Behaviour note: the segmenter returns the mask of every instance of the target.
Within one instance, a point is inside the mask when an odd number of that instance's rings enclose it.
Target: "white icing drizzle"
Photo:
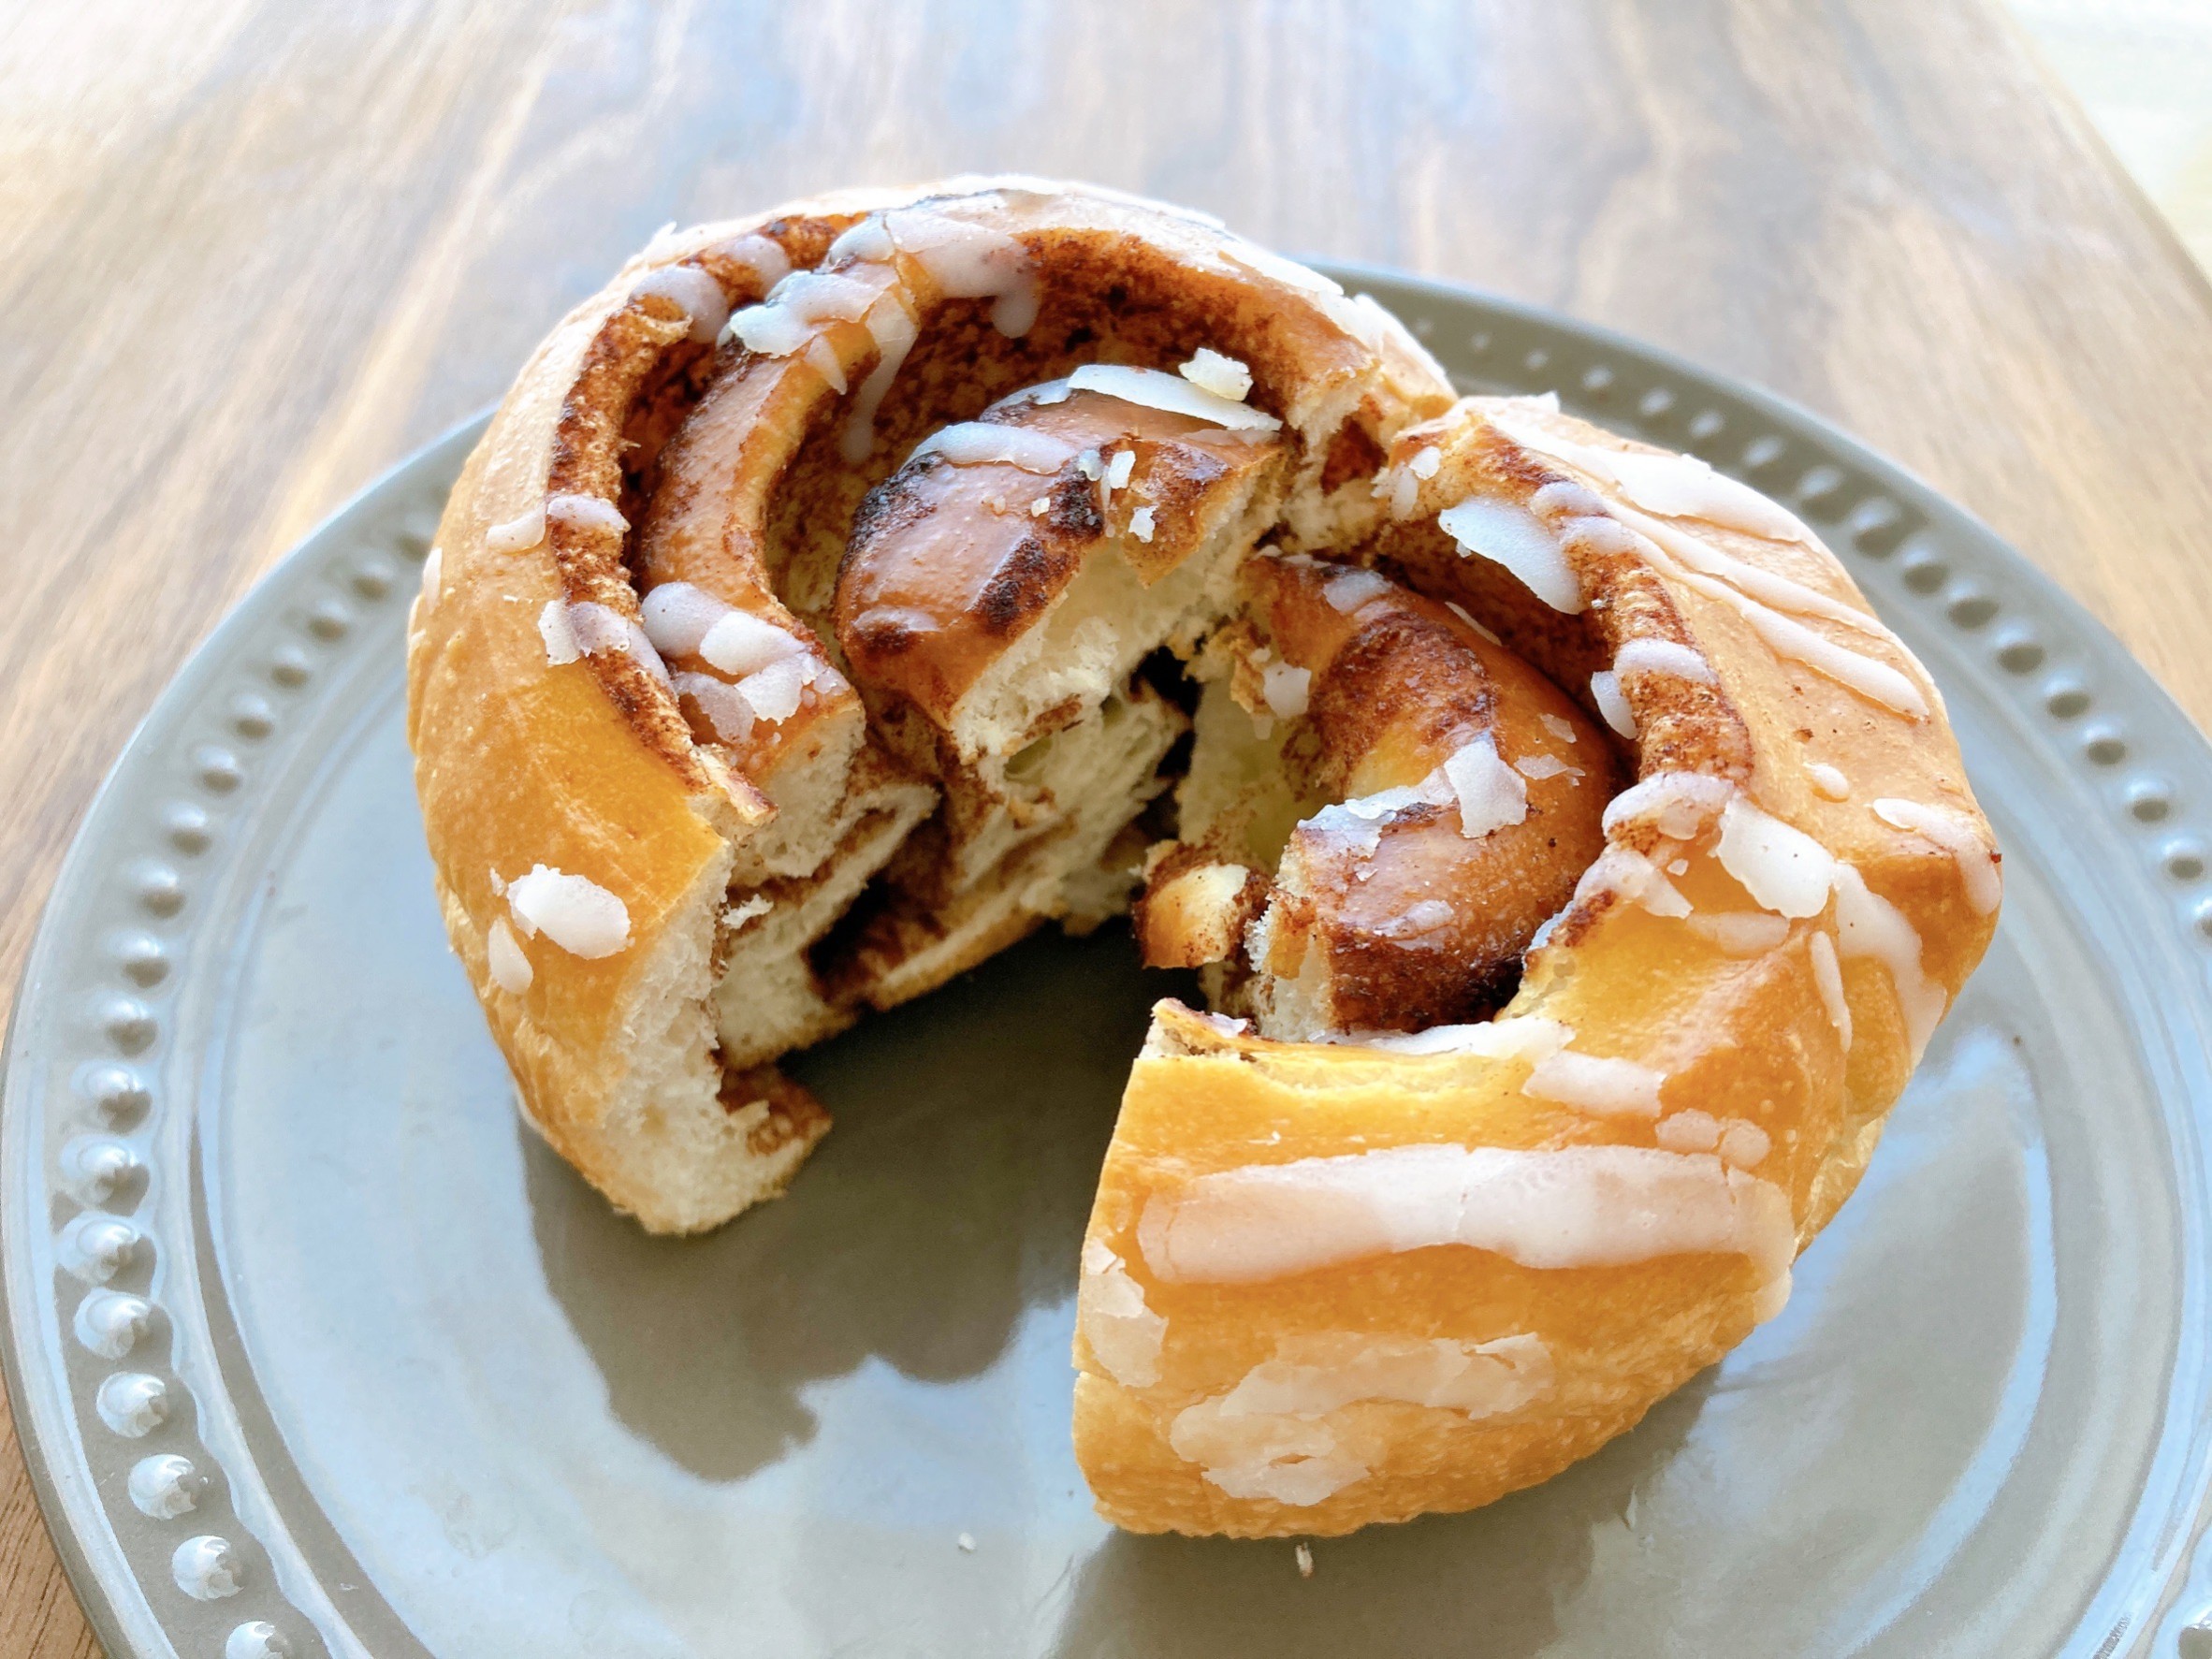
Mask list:
[[[1534,1269],[1625,1265],[1675,1255],[1710,1252],[1745,1255],[1768,1283],[1784,1274],[1795,1253],[1795,1226],[1788,1197],[1777,1186],[1725,1168],[1718,1158],[1619,1145],[1587,1145],[1541,1150],[1410,1144],[1345,1157],[1237,1168],[1198,1177],[1177,1192],[1155,1192],[1138,1224],[1140,1248],[1155,1277],[1162,1282],[1257,1283],[1380,1255],[1452,1244],[1490,1250]]]
[[[1652,861],[1629,847],[1609,845],[1583,873],[1575,891],[1576,902],[1585,902],[1608,893],[1625,902],[1638,903],[1654,915],[1672,919],[1688,918],[1693,907]]]
[[[790,258],[779,243],[765,235],[751,232],[721,250],[725,256],[750,269],[765,290],[772,287],[791,271]]]
[[[1564,1049],[1537,1062],[1521,1086],[1524,1095],[1604,1116],[1635,1116],[1656,1118],[1661,1111],[1660,1093],[1665,1074],[1633,1060],[1583,1055]]]
[[[1551,736],[1571,746],[1578,742],[1577,731],[1573,723],[1566,719],[1548,712],[1539,713],[1539,722]]]
[[[816,334],[810,338],[800,356],[821,375],[832,392],[842,397],[849,389],[849,383],[842,358],[825,334]]]
[[[1342,1033],[1330,1041],[1404,1055],[1470,1055],[1491,1059],[1534,1062],[1558,1051],[1573,1039],[1573,1029],[1558,1022],[1535,1015],[1473,1024],[1439,1026],[1417,1032],[1362,1031]]]
[[[679,672],[673,677],[672,688],[679,697],[689,697],[698,706],[718,738],[726,745],[741,745],[749,738],[755,720],[755,710],[736,685],[696,672]]]
[[[1617,674],[1610,670],[1600,670],[1591,675],[1590,685],[1593,698],[1600,714],[1609,727],[1624,739],[1633,742],[1637,738],[1637,726],[1634,712],[1622,689]]]
[[[1148,1388],[1157,1382],[1167,1321],[1149,1307],[1142,1287],[1130,1275],[1121,1259],[1099,1239],[1085,1243],[1078,1295],[1077,1323],[1097,1360],[1113,1380],[1128,1388]]]
[[[807,655],[806,647],[789,631],[748,612],[732,608],[710,628],[698,643],[698,656],[725,674],[746,677],[783,661]]]
[[[694,655],[706,633],[733,608],[715,596],[689,582],[666,582],[650,589],[641,599],[641,622],[651,643],[667,657]]]
[[[808,656],[784,656],[742,677],[734,689],[750,707],[758,719],[777,724],[795,714],[801,704],[803,688],[815,680],[820,670],[812,658]]]
[[[1521,757],[1513,763],[1514,769],[1532,781],[1539,781],[1561,775],[1569,775],[1578,782],[1584,775],[1582,770],[1557,757],[1547,753],[1535,753]]]
[[[1826,798],[1834,801],[1847,800],[1852,793],[1848,777],[1839,768],[1826,763],[1807,762],[1805,769],[1816,792]]]
[[[1838,866],[1833,856],[1812,837],[1758,808],[1739,793],[1723,812],[1718,854],[1721,863],[1761,907],[1790,918],[1812,917],[1825,909]]]
[[[1617,677],[1634,674],[1657,674],[1702,684],[1717,684],[1715,673],[1708,661],[1694,648],[1678,643],[1655,638],[1634,638],[1624,643],[1617,652],[1612,667]]]
[[[1553,531],[1533,512],[1513,502],[1477,495],[1439,513],[1438,525],[1458,544],[1463,554],[1481,556],[1506,568],[1543,603],[1563,614],[1579,614],[1588,604],[1579,578]]]
[[[566,620],[572,640],[582,655],[589,656],[618,654],[631,656],[640,666],[664,685],[670,684],[666,667],[640,623],[611,607],[595,602],[573,602],[566,606]],[[549,658],[553,654],[556,639],[545,633],[544,616],[541,612],[541,634],[546,638]]]
[[[1264,435],[1280,429],[1281,420],[1264,412],[1215,394],[1180,376],[1153,370],[1109,364],[1089,364],[1078,368],[1067,378],[1070,389],[1095,392],[1130,403],[1186,416],[1234,431]]]
[[[613,504],[596,496],[564,492],[551,495],[546,502],[546,518],[549,524],[557,524],[573,529],[605,531],[618,536],[629,531],[629,522]]]
[[[1419,787],[1400,786],[1327,806],[1297,826],[1300,833],[1342,838],[1354,856],[1370,856],[1379,845],[1383,822],[1405,808],[1423,804],[1443,805],[1449,799],[1448,793],[1433,799]]]
[[[677,657],[695,655],[723,673],[742,678],[780,660],[807,653],[805,644],[786,629],[735,606],[690,583],[673,582],[658,585],[647,594],[641,604],[643,629],[650,644],[660,652]]]
[[[887,259],[892,247],[916,264],[942,296],[953,298],[987,298],[993,300],[991,321],[999,333],[1011,338],[1026,334],[1035,322],[1040,303],[1040,290],[1033,265],[1023,244],[1011,235],[923,207],[894,209],[873,219],[881,239],[861,256],[879,261]],[[841,237],[829,252],[832,258],[846,251],[859,252],[868,221]]]
[[[1809,938],[1809,953],[1814,982],[1843,1052],[1849,1054],[1853,1041],[1852,1019],[1836,945],[1826,931],[1814,930]]]
[[[1602,497],[1582,485],[1571,480],[1556,479],[1538,488],[1529,499],[1529,507],[1558,529],[1561,521],[1587,517],[1602,517],[1608,507]]]
[[[520,552],[537,546],[545,540],[546,522],[546,503],[541,501],[516,517],[488,527],[485,535],[485,546],[488,552],[506,554]]]
[[[1241,403],[1249,394],[1253,384],[1252,372],[1245,363],[1208,348],[1200,348],[1191,359],[1179,366],[1178,373],[1210,395]]]
[[[1655,1124],[1653,1133],[1656,1143],[1666,1150],[1680,1153],[1712,1153],[1718,1149],[1722,1133],[1721,1122],[1706,1111],[1692,1108],[1672,1113]]]
[[[487,947],[488,969],[492,982],[502,989],[515,995],[525,993],[533,982],[534,972],[505,917],[494,917],[488,932]]]
[[[1366,605],[1395,592],[1393,584],[1375,572],[1358,568],[1343,568],[1323,582],[1323,597],[1332,608],[1343,615],[1354,616]],[[1308,568],[1322,569],[1319,561],[1304,560],[1303,556],[1293,556],[1284,563],[1303,562]]]
[[[1170,1444],[1181,1458],[1200,1464],[1205,1479],[1235,1497],[1266,1497],[1302,1507],[1319,1502],[1369,1473],[1363,1463],[1340,1450],[1334,1433],[1317,1419],[1364,1401],[1390,1402],[1448,1411],[1477,1420],[1521,1411],[1552,1388],[1555,1373],[1550,1350],[1538,1336],[1522,1332],[1477,1344],[1448,1338],[1418,1338],[1344,1332],[1294,1334],[1278,1339],[1274,1357],[1247,1372],[1229,1392],[1184,1408],[1170,1426]]]
[[[556,598],[546,602],[538,618],[537,627],[545,647],[549,665],[558,666],[575,662],[582,653],[567,614],[566,603]]]
[[[1463,837],[1477,839],[1498,829],[1524,822],[1527,815],[1527,791],[1521,777],[1501,759],[1492,735],[1486,732],[1461,747],[1439,768],[1459,808]]]
[[[1463,837],[1473,839],[1525,820],[1527,809],[1526,787],[1521,778],[1499,757],[1492,735],[1486,732],[1468,741],[1416,785],[1396,786],[1328,806],[1298,825],[1300,832],[1342,837],[1356,856],[1371,855],[1379,844],[1384,821],[1419,805],[1457,806]]]
[[[1142,543],[1149,544],[1153,539],[1155,531],[1155,518],[1153,507],[1142,504],[1131,514],[1128,526],[1130,532]]]
[[[508,882],[506,895],[517,927],[525,939],[535,938],[542,931],[550,941],[570,953],[591,960],[618,953],[631,943],[629,915],[621,898],[589,880],[540,864]]]
[[[1608,837],[1624,824],[1649,817],[1664,837],[1683,842],[1696,837],[1707,822],[1722,812],[1737,794],[1736,786],[1725,779],[1696,773],[1664,771],[1652,774],[1612,798],[1600,820]]]
[[[1863,696],[1911,719],[1925,720],[1930,713],[1926,696],[1912,677],[1896,667],[1828,639],[1794,619],[1795,616],[1818,616],[1883,639],[1912,663],[1912,655],[1886,627],[1864,611],[1790,578],[1727,555],[1704,539],[1626,505],[1615,504],[1610,514],[1640,537],[1645,555],[1668,576],[1735,609],[1776,654],[1804,663]],[[1797,540],[1817,547],[1818,543],[1791,515],[1748,488],[1713,472],[1695,458],[1633,455],[1576,444],[1501,413],[1489,418],[1515,442],[1608,482],[1652,512],[1692,516],[1772,540]]]
[[[876,364],[862,383],[840,436],[840,455],[848,464],[858,465],[866,461],[874,447],[875,423],[881,403],[919,336],[918,325],[901,292],[895,289],[880,298],[863,319],[879,351]]]
[[[1220,1401],[1225,1415],[1321,1415],[1364,1400],[1392,1401],[1459,1412],[1475,1419],[1521,1409],[1553,1383],[1550,1351],[1538,1336],[1521,1332],[1476,1345],[1448,1338],[1421,1339],[1344,1332],[1285,1336],[1277,1341],[1274,1359],[1253,1368]]]
[[[1415,938],[1436,930],[1449,924],[1455,915],[1451,906],[1444,901],[1431,898],[1419,900],[1406,909],[1403,914],[1377,924],[1376,931],[1388,938]]]
[[[754,351],[780,357],[802,352],[835,391],[846,391],[845,369],[821,330],[822,323],[864,323],[876,345],[876,366],[867,371],[838,437],[838,453],[851,464],[861,464],[876,446],[876,415],[913,346],[919,328],[900,255],[946,298],[990,298],[992,327],[1007,336],[1026,334],[1038,318],[1038,279],[1021,242],[998,230],[922,208],[894,208],[866,218],[829,245],[829,259],[851,259],[890,269],[892,286],[885,289],[839,272],[793,272],[775,285],[764,305],[752,305],[730,319],[730,331]]]
[[[1423,368],[1439,384],[1449,383],[1443,370],[1394,315],[1365,293],[1346,299],[1341,286],[1330,278],[1243,239],[1234,239],[1220,250],[1224,258],[1310,297],[1317,309],[1338,329],[1379,357],[1391,346]]]
[[[1757,956],[1781,946],[1787,939],[1790,927],[1788,918],[1763,911],[1708,912],[1686,919],[1690,928],[1732,957]]]
[[[1364,342],[1380,357],[1387,358],[1391,348],[1421,368],[1433,385],[1448,385],[1451,378],[1405,325],[1370,294],[1362,292],[1353,296],[1346,308],[1359,321],[1349,324],[1336,313],[1343,301],[1324,301],[1321,310]]]
[[[1919,686],[1899,669],[1833,641],[1717,578],[1683,568],[1670,560],[1648,536],[1641,544],[1647,557],[1668,577],[1737,611],[1764,643],[1781,658],[1799,662],[1872,702],[1915,720],[1927,719],[1930,708]]]
[[[1308,669],[1281,662],[1268,664],[1262,671],[1263,698],[1269,709],[1276,718],[1288,720],[1302,716],[1308,708],[1312,673]]]
[[[835,321],[857,322],[865,316],[880,297],[880,287],[851,276],[829,271],[797,270],[779,280],[763,303],[737,311],[729,320],[727,330],[751,351],[767,357],[788,357],[803,353],[820,338],[820,325]]]
[[[695,265],[667,265],[648,273],[632,288],[632,300],[647,298],[660,298],[677,306],[690,321],[689,340],[700,343],[712,343],[729,318],[730,305],[719,283],[706,271]]]
[[[1656,1125],[1653,1136],[1661,1147],[1676,1153],[1715,1153],[1724,1162],[1735,1168],[1750,1170],[1764,1160],[1772,1146],[1769,1135],[1758,1126],[1743,1119],[1722,1120],[1701,1110],[1692,1109],[1672,1114]]]
[[[1367,1476],[1366,1463],[1340,1449],[1335,1433],[1324,1420],[1298,1416],[1272,1415],[1223,1421],[1218,1401],[1203,1401],[1178,1413],[1170,1430],[1170,1446],[1186,1462],[1198,1463],[1205,1479],[1236,1499],[1266,1499],[1300,1508],[1316,1505]]]
[[[1344,289],[1332,279],[1261,246],[1237,237],[1221,249],[1224,257],[1285,285],[1307,294],[1323,297],[1341,297]]]
[[[1695,456],[1614,449],[1587,445],[1554,434],[1502,411],[1486,417],[1513,441],[1613,484],[1631,501],[1648,511],[1670,517],[1694,517],[1769,540],[1819,545],[1810,530],[1793,515],[1755,488],[1716,472]]]
[[[1860,608],[1797,581],[1725,553],[1696,534],[1618,504],[1610,510],[1623,525],[1662,547],[1667,555],[1687,568],[1725,582],[1761,603],[1792,615],[1812,616],[1838,622],[1904,650],[1897,636],[1878,618]]]
[[[1750,1170],[1762,1163],[1771,1148],[1771,1139],[1764,1128],[1748,1121],[1739,1119],[1728,1122],[1723,1129],[1719,1145],[1719,1153],[1724,1161],[1738,1169]]]
[[[1565,518],[1558,526],[1563,547],[1577,556],[1594,558],[1632,556],[1637,554],[1639,545],[1634,533],[1609,517],[1594,515]]]
[[[1947,992],[1924,971],[1920,937],[1899,909],[1869,887],[1855,866],[1838,862],[1835,875],[1837,949],[1842,959],[1872,958],[1889,969],[1912,1055],[1915,1064],[1947,1007]]]
[[[936,454],[956,467],[1003,463],[1041,476],[1056,474],[1077,454],[1074,446],[1066,441],[1028,428],[979,421],[952,424],[934,432],[917,446],[908,463]]]
[[[1873,801],[1871,809],[1882,822],[1922,837],[1951,855],[1957,866],[1968,903],[1977,915],[1986,915],[1996,910],[2001,896],[2001,876],[1991,849],[1971,819],[1956,808],[1886,796]]]

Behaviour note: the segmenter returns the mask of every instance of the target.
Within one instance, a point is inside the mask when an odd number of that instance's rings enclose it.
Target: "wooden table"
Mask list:
[[[1993,524],[2104,617],[2201,721],[2212,717],[2212,292],[1986,0],[1560,0],[1440,7],[1130,0],[559,7],[530,0],[427,0],[356,11],[269,0],[157,6],[79,0],[18,10],[0,40],[0,523],[18,596],[0,619],[6,706],[0,970],[12,985],[55,866],[102,772],[186,653],[286,546],[386,466],[496,397],[540,333],[665,221],[717,216],[830,185],[1000,167],[1088,178],[1205,207],[1272,244],[1460,279],[1624,328],[1796,398],[1906,463]],[[0,1447],[0,1654],[94,1653],[10,1444]]]

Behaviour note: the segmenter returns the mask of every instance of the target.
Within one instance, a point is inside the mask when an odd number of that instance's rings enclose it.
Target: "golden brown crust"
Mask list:
[[[1637,725],[1642,800],[1624,796],[1600,859],[1483,1044],[1427,1055],[1265,1041],[1164,1003],[1126,1096],[1088,1233],[1076,1347],[1078,1453],[1106,1517],[1136,1531],[1314,1535],[1493,1501],[1584,1456],[1739,1340],[1787,1294],[1778,1264],[1816,1233],[1855,1185],[1934,1019],[1981,956],[1995,924],[1995,856],[1933,694],[1917,716],[1885,705],[1771,646],[1776,637],[1901,704],[1932,690],[1907,655],[1864,618],[1864,602],[1817,543],[1663,514],[1656,535],[1689,528],[1727,582],[1683,580],[1687,555],[1587,531],[1563,537],[1587,607],[1571,615],[1543,602],[1502,563],[1461,552],[1435,516],[1474,496],[1526,507],[1547,485],[1574,485],[1543,503],[1649,527],[1653,517],[1606,478],[1516,442],[1490,424],[1489,409],[1555,450],[1635,448],[1538,407],[1474,401],[1394,446],[1399,467],[1433,444],[1443,454],[1367,553],[1425,590],[1465,605],[1567,685],[1616,663]],[[1412,1238],[1396,1251],[1368,1244],[1308,1271],[1227,1278],[1176,1269],[1175,1228],[1192,1215],[1240,1236],[1205,1201],[1208,1181],[1245,1182],[1248,1204],[1290,1172],[1336,1195],[1274,1240],[1362,1224],[1345,1171],[1409,1147],[1464,1181],[1459,1236],[1502,1228],[1494,1247],[1422,1247],[1420,1210],[1380,1212]],[[1647,1212],[1663,1228],[1722,1214],[1749,1230],[1724,1247],[1629,1250],[1636,1259],[1523,1262],[1484,1160],[1504,1154],[1569,1193],[1595,1169],[1661,1170],[1703,1194]],[[1792,635],[1738,601],[1754,589],[1889,678]],[[1602,1064],[1539,1079],[1545,1042],[1513,1051],[1498,1038],[1549,1032]],[[1625,1250],[1616,1197],[1586,1237]],[[1923,834],[1898,827],[1899,801],[1937,809]],[[1761,1204],[1780,1237],[1756,1245]],[[1363,1355],[1349,1370],[1313,1357]]]

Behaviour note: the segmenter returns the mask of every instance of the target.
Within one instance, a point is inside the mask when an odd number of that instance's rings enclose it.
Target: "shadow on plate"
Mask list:
[[[519,1123],[533,1226],[549,1287],[605,1377],[615,1415],[681,1464],[708,1479],[737,1479],[779,1458],[814,1431],[799,1390],[878,1356],[910,1378],[939,1382],[981,1374],[1000,1355],[1023,1309],[1071,1296],[1082,1233],[1124,1083],[1157,996],[1193,993],[1175,977],[1141,970],[1126,928],[1110,927],[1081,940],[1041,933],[918,1003],[876,1017],[790,1064],[832,1112],[837,1125],[785,1196],[702,1238],[654,1239],[608,1206]]]

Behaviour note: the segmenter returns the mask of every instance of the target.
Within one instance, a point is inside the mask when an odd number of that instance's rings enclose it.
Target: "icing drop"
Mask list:
[[[1970,908],[1978,915],[1988,915],[1996,910],[2001,897],[2001,876],[1991,849],[1969,817],[1953,808],[1887,796],[1872,802],[1872,810],[1885,823],[1921,837],[1950,854],[1957,864]]]
[[[540,864],[507,884],[507,899],[517,927],[525,938],[534,938],[542,931],[551,942],[573,954],[590,960],[621,953],[632,940],[627,909],[618,896],[583,876],[572,875]]]
[[[1078,1325],[1099,1363],[1113,1379],[1128,1388],[1147,1388],[1157,1382],[1167,1321],[1149,1308],[1142,1287],[1130,1276],[1122,1259],[1102,1242],[1095,1239],[1084,1244],[1078,1299]]]
[[[1617,674],[1610,670],[1600,670],[1591,675],[1590,685],[1592,695],[1599,712],[1608,726],[1625,740],[1634,742],[1637,735],[1637,727],[1634,712],[1623,692]]]
[[[1266,434],[1280,429],[1281,420],[1249,405],[1220,397],[1182,377],[1158,371],[1107,364],[1088,364],[1072,371],[1067,381],[1070,389],[1092,391],[1137,405],[1180,415],[1234,431]]]
[[[1661,1111],[1660,1092],[1665,1074],[1632,1060],[1588,1055],[1563,1049],[1537,1063],[1522,1084],[1523,1094],[1603,1116],[1636,1116],[1656,1118]]]
[[[956,467],[1003,463],[1040,475],[1055,475],[1076,455],[1075,447],[1062,439],[1029,428],[987,422],[961,422],[939,429],[918,445],[910,460],[936,454]]]
[[[1826,932],[1815,930],[1810,937],[1809,947],[1811,964],[1816,986],[1843,1052],[1848,1055],[1853,1041],[1852,1019],[1835,942]]]
[[[1832,854],[1810,837],[1756,808],[1739,794],[1730,800],[1723,814],[1718,853],[1721,864],[1763,908],[1792,919],[1814,916],[1825,908],[1838,865]]]
[[[1463,837],[1477,839],[1500,828],[1523,822],[1527,815],[1527,791],[1521,777],[1500,758],[1492,735],[1486,732],[1455,751],[1440,767],[1458,805]]]
[[[1438,514],[1438,523],[1465,554],[1480,556],[1506,568],[1545,604],[1564,614],[1579,614],[1587,605],[1579,577],[1568,561],[1558,537],[1536,515],[1515,503],[1476,495]]]
[[[730,305],[719,283],[704,269],[691,265],[669,265],[648,273],[631,291],[633,300],[651,297],[666,299],[683,313],[690,322],[689,339],[697,343],[712,343],[729,318]]]

